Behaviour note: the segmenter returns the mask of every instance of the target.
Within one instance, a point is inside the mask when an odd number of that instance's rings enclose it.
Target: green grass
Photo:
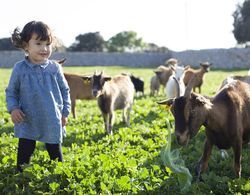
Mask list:
[[[102,117],[95,100],[78,100],[76,109],[78,118],[74,120],[70,114],[67,134],[63,144],[64,163],[50,162],[49,157],[42,143],[38,143],[30,165],[27,166],[22,174],[16,172],[15,167],[16,162],[17,138],[13,138],[13,125],[7,112],[6,107],[4,90],[7,85],[11,71],[11,69],[0,69],[1,82],[0,87],[0,165],[0,192],[6,194],[130,194],[250,194],[250,168],[249,164],[250,154],[249,145],[244,147],[242,161],[242,179],[236,179],[233,170],[233,157],[232,150],[228,150],[229,158],[223,159],[215,147],[209,162],[209,170],[202,175],[205,182],[196,182],[194,168],[202,153],[205,136],[203,127],[196,137],[192,139],[188,147],[180,148],[176,143],[174,135],[172,141],[172,149],[178,149],[181,158],[193,177],[191,185],[187,191],[183,192],[182,187],[178,182],[179,176],[169,167],[165,166],[161,155],[166,146],[170,130],[173,128],[174,121],[172,115],[155,103],[165,98],[163,93],[157,97],[149,97],[149,82],[154,73],[151,69],[111,66],[113,67],[100,67],[64,67],[64,71],[81,74],[90,74],[97,70],[104,70],[106,74],[113,75],[123,72],[129,72],[144,79],[146,96],[136,98],[131,115],[131,128],[125,127],[121,120],[121,111],[116,112],[116,118],[113,136],[107,135],[104,130]],[[247,70],[228,71],[222,70],[213,70],[206,75],[204,84],[202,88],[202,94],[211,96],[216,92],[223,79],[232,74],[245,75]],[[171,122],[166,123],[166,118]]]

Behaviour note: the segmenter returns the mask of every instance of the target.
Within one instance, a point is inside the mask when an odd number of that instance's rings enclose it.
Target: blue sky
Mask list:
[[[76,35],[99,31],[106,41],[119,32],[132,30],[136,32],[145,42],[157,44],[159,46],[165,46],[174,51],[180,51],[190,49],[231,48],[237,44],[232,32],[233,28],[233,19],[232,14],[235,10],[238,3],[244,0],[70,0],[45,0],[41,1],[27,0],[1,0],[0,25],[0,38],[9,37],[14,28],[18,26],[21,28],[28,22],[32,20],[41,20],[48,24],[54,31],[55,35],[67,46],[71,45],[74,42]]]

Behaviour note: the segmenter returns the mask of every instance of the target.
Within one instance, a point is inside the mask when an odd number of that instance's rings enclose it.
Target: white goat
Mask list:
[[[189,66],[183,67],[179,66],[173,67],[175,66],[170,66],[173,71],[173,73],[169,78],[167,83],[166,84],[165,90],[167,98],[173,98],[183,96],[185,91],[185,85],[183,79],[185,75],[186,70],[190,67]]]

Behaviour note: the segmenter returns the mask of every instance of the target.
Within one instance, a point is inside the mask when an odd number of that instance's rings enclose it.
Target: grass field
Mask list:
[[[1,84],[0,88],[0,194],[250,194],[250,150],[249,145],[244,146],[242,160],[242,179],[236,179],[234,175],[232,150],[228,150],[229,157],[223,159],[215,146],[209,162],[209,170],[202,175],[204,182],[197,182],[194,172],[194,168],[202,153],[205,136],[203,126],[195,138],[191,140],[188,147],[181,148],[177,145],[174,137],[172,137],[172,148],[177,150],[192,176],[191,184],[184,191],[185,175],[176,172],[165,164],[163,152],[165,148],[174,123],[172,115],[155,103],[165,98],[163,93],[157,97],[149,97],[149,82],[154,73],[152,68],[137,68],[113,66],[111,67],[64,67],[64,71],[81,74],[90,74],[97,70],[104,70],[106,74],[113,75],[124,72],[129,72],[144,79],[145,85],[145,97],[136,97],[131,116],[131,128],[126,127],[121,121],[121,112],[117,110],[113,136],[107,135],[104,130],[101,114],[97,107],[96,100],[78,100],[76,108],[77,112],[77,119],[73,119],[70,114],[67,130],[67,135],[63,143],[64,163],[49,162],[49,157],[42,143],[38,143],[30,165],[26,166],[23,173],[17,173],[15,168],[16,162],[17,140],[13,135],[13,125],[7,112],[5,100],[5,91],[12,69],[0,69]],[[213,70],[206,74],[205,80],[202,90],[202,94],[211,96],[215,94],[223,79],[232,74],[239,75],[246,75],[248,70]]]

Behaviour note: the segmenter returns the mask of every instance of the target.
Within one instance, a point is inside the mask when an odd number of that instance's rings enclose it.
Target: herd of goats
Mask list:
[[[178,143],[183,146],[188,144],[189,140],[196,135],[201,126],[205,126],[206,140],[205,140],[203,153],[195,169],[199,179],[201,179],[201,173],[207,169],[210,156],[214,145],[221,149],[227,149],[232,148],[234,153],[234,169],[237,177],[241,177],[241,163],[243,144],[248,144],[250,137],[250,76],[231,76],[224,80],[218,92],[212,97],[201,95],[201,88],[203,81],[204,74],[209,71],[211,64],[207,62],[201,63],[199,69],[194,69],[188,66],[184,67],[179,66],[176,59],[171,58],[166,61],[165,65],[161,65],[154,70],[155,74],[150,81],[150,95],[157,95],[162,84],[166,93],[166,99],[156,103],[169,107],[174,117],[175,129],[175,133]],[[68,73],[64,73],[66,79],[69,85],[72,107],[72,114],[75,119],[76,115],[75,108],[76,103],[76,99],[97,99],[98,106],[103,116],[105,129],[108,134],[112,134],[112,127],[114,120],[114,111],[119,109],[123,110],[123,121],[130,127],[130,113],[134,99],[134,94],[140,92],[144,95],[144,82],[139,78],[129,74],[123,74],[112,77],[106,75],[102,72],[96,72],[92,75],[83,76]],[[195,88],[199,88],[199,93],[195,93]]]

